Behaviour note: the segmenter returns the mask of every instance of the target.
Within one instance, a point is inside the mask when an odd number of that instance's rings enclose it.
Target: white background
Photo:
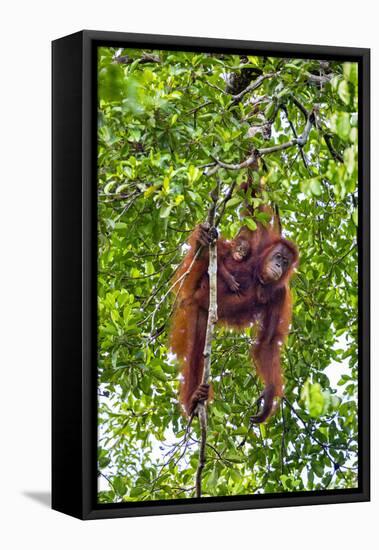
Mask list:
[[[1,327],[0,468],[0,536],[3,540],[2,548],[60,549],[75,548],[191,548],[271,548],[275,546],[283,550],[332,548],[355,549],[365,543],[374,549],[378,541],[379,507],[377,497],[378,480],[377,423],[379,398],[373,399],[373,502],[365,503],[296,508],[82,522],[49,510],[50,462],[50,90],[50,41],[83,28],[122,31],[367,47],[372,47],[373,226],[372,239],[375,253],[378,227],[377,155],[378,145],[378,17],[375,13],[375,2],[366,1],[296,0],[261,2],[236,0],[225,2],[151,0],[33,1],[14,2],[2,2],[1,12],[0,107],[0,141],[1,305],[2,323]],[[373,292],[373,334],[374,338],[378,292]],[[376,364],[373,364],[373,389],[377,388]],[[373,269],[379,269],[378,261],[373,257]]]

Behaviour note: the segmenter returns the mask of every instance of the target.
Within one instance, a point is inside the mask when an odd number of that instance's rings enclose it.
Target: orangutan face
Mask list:
[[[232,256],[235,261],[240,262],[246,259],[250,252],[250,245],[248,241],[244,239],[237,239],[233,244],[232,252]]]
[[[261,275],[262,282],[266,284],[272,282],[277,282],[283,277],[284,277],[288,270],[292,265],[294,261],[294,254],[284,243],[278,243],[268,254],[264,262]]]

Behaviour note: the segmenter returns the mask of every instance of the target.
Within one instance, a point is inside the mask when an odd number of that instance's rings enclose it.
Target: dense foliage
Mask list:
[[[183,255],[188,234],[196,224],[207,219],[211,191],[219,177],[223,197],[234,181],[245,182],[248,170],[221,169],[209,176],[216,158],[226,163],[240,164],[255,150],[282,144],[302,135],[308,112],[316,116],[303,148],[296,144],[262,156],[253,181],[262,180],[264,190],[256,201],[272,202],[279,205],[285,236],[297,243],[301,257],[299,269],[293,280],[294,320],[283,358],[286,382],[285,397],[267,424],[248,429],[252,406],[261,389],[248,353],[251,330],[240,333],[218,328],[213,344],[211,369],[215,400],[209,405],[207,459],[203,475],[203,496],[236,495],[357,487],[357,115],[357,64],[315,60],[162,51],[99,49],[98,194],[99,428],[99,502],[112,502],[193,497],[198,455],[199,430],[195,419],[189,431],[177,399],[179,380],[177,363],[168,348],[167,335],[173,304],[170,280]],[[223,236],[232,237],[243,223],[240,217],[242,196],[237,185],[219,227]],[[254,228],[254,217],[247,222]]]

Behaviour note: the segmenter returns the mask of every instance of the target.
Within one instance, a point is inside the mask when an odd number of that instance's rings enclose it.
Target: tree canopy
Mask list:
[[[357,362],[358,276],[357,272],[358,72],[357,63],[273,57],[103,47],[98,50],[98,389],[99,396],[98,437],[99,502],[144,501],[193,497],[198,462],[199,428],[195,418],[189,429],[178,403],[179,373],[175,357],[170,353],[167,336],[174,299],[170,290],[172,277],[186,250],[186,239],[197,223],[205,222],[216,180],[220,182],[221,198],[234,188],[219,227],[223,237],[232,238],[244,222],[253,230],[259,218],[240,219],[243,196],[238,185],[246,180],[249,169],[255,183],[262,182],[262,191],[253,204],[275,203],[280,209],[284,235],[298,244],[301,262],[291,284],[294,304],[293,326],[282,354],[285,378],[285,397],[267,424],[249,428],[252,406],[262,390],[249,356],[250,329],[238,333],[218,326],[212,344],[211,376],[214,396],[208,407],[207,459],[202,478],[204,497],[351,488],[357,487]],[[258,166],[250,164],[251,157],[258,158]]]

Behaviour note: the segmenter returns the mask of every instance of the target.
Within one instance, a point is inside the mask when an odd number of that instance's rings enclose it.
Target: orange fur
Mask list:
[[[252,355],[258,374],[265,385],[264,399],[265,403],[261,414],[254,417],[254,422],[262,422],[271,414],[275,396],[283,396],[283,382],[280,363],[280,352],[286,338],[291,319],[291,297],[289,287],[289,281],[298,260],[298,253],[294,244],[281,237],[274,218],[266,227],[259,223],[255,232],[243,226],[236,238],[248,240],[250,247],[249,256],[242,261],[235,261],[231,253],[233,243],[220,239],[217,244],[218,252],[218,277],[217,281],[218,315],[220,323],[237,328],[244,328],[256,322],[259,326],[257,342],[252,346]],[[205,229],[198,225],[189,240],[190,247],[176,275],[177,284],[174,290],[177,294],[178,303],[173,316],[170,339],[171,349],[177,356],[182,368],[183,380],[181,386],[180,398],[187,414],[194,410],[194,395],[202,381],[204,362],[203,354],[209,306],[208,251],[205,246],[198,258],[193,262]],[[269,255],[278,244],[284,245],[293,260],[287,271],[279,280],[264,284],[261,279]],[[233,276],[239,285],[238,292],[233,292],[223,276],[223,270]]]

